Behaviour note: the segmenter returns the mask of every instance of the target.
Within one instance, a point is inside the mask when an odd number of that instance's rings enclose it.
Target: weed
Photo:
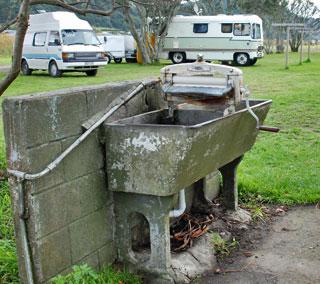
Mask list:
[[[109,266],[104,269],[100,272],[97,272],[86,264],[81,265],[73,267],[73,271],[69,274],[65,276],[60,275],[54,278],[52,281],[53,284],[113,284],[121,284],[119,283],[128,284],[140,284],[142,279],[137,276],[130,273],[117,271],[113,268]]]
[[[228,242],[221,237],[219,233],[212,233],[211,240],[213,246],[216,254],[217,255],[224,257],[222,256],[229,256],[233,249],[235,249],[239,244],[234,237],[231,242]]]
[[[2,34],[4,33],[0,34],[0,43],[1,41],[0,48],[0,55],[3,56],[11,56],[13,47],[14,38],[11,36],[6,35],[8,34]]]
[[[0,240],[0,283],[19,283],[18,272],[17,262],[16,257],[16,249],[14,241],[10,240]]]

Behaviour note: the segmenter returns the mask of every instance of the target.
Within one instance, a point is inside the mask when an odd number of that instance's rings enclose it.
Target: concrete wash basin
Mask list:
[[[175,109],[172,117],[168,117],[168,110],[158,110],[105,124],[106,142],[106,154],[109,189],[113,191],[160,196],[168,196],[178,193],[181,189],[186,187],[237,158],[241,156],[253,146],[257,136],[256,122],[246,108],[243,100],[238,106],[235,113],[225,116],[221,112],[212,110],[191,110]],[[266,116],[272,100],[250,100],[250,105],[262,124]]]

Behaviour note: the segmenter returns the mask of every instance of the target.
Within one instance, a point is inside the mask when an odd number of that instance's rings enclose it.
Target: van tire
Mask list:
[[[98,69],[92,69],[94,70],[89,70],[85,72],[87,76],[92,77],[96,76],[98,71]]]
[[[114,58],[114,62],[118,64],[120,64],[122,62],[122,58]]]
[[[26,60],[24,58],[21,63],[21,70],[22,74],[27,76],[32,74],[32,70],[30,69],[28,64]]]
[[[255,59],[250,59],[250,64],[251,66],[255,64],[257,62],[257,58],[253,58]]]
[[[250,64],[250,59],[248,54],[246,53],[236,53],[234,56],[235,63],[239,66],[246,66]]]
[[[186,61],[186,56],[184,52],[175,52],[171,53],[170,57],[171,61],[175,64],[179,64],[182,63]]]
[[[106,57],[107,59],[107,63],[110,64],[112,59],[111,56],[107,55]]]
[[[48,72],[51,77],[61,77],[62,75],[62,71],[58,69],[58,67],[55,61],[51,61],[49,64]]]

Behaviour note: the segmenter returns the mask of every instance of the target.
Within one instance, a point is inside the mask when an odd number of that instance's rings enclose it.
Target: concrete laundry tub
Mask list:
[[[169,196],[177,193],[183,188],[191,184],[215,170],[241,156],[253,146],[258,132],[255,121],[245,108],[246,104],[242,103],[235,113],[224,117],[220,111],[208,110],[186,110],[180,109],[174,110],[173,117],[169,116],[167,109],[154,111],[113,122],[105,125],[106,137],[107,168],[109,189],[113,191],[163,196]],[[262,123],[263,122],[271,104],[271,100],[251,100],[250,105]]]
[[[215,170],[220,170],[223,178],[223,188],[222,193],[226,206],[233,210],[237,209],[237,192],[236,169],[246,151],[252,147],[258,133],[256,122],[248,112],[243,101],[238,107],[235,113],[223,117],[222,111],[176,109],[170,117],[168,109],[154,111],[105,124],[106,146],[106,165],[108,184],[108,188],[114,192],[116,224],[116,233],[117,247],[119,260],[136,269],[155,274],[155,279],[161,279],[159,283],[173,283],[177,280],[176,271],[172,266],[173,259],[177,256],[170,253],[170,220],[169,215],[175,204],[177,194],[180,190],[193,184]],[[149,227],[150,251],[141,258],[133,249],[130,221],[132,214],[139,214],[144,217]],[[251,100],[250,105],[261,122],[263,122],[271,104],[271,100]]]

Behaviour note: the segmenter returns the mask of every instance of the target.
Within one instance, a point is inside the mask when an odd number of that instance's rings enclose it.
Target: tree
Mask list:
[[[288,6],[286,18],[287,22],[296,23],[301,23],[307,25],[312,22],[313,24],[317,24],[319,21],[313,21],[312,18],[319,13],[319,9],[315,6],[313,2],[309,0],[293,0]],[[290,32],[290,39],[289,43],[292,52],[298,52],[299,48],[302,43],[302,37],[301,32],[293,28]]]
[[[72,1],[66,0],[21,0],[19,10],[17,14],[0,27],[0,33],[7,29],[11,26],[15,24],[16,26],[16,33],[14,45],[13,50],[13,59],[12,64],[10,70],[6,76],[0,82],[0,97],[4,92],[17,77],[19,75],[21,64],[23,43],[24,39],[28,26],[28,22],[30,10],[31,6],[36,5],[50,5],[62,8],[69,11],[77,13],[81,15],[92,14],[103,16],[110,16],[114,10],[122,6],[116,4],[114,0],[111,3],[111,8],[107,10],[104,8],[110,6],[110,1],[101,1],[100,5],[97,5],[97,1],[93,0],[76,0]]]
[[[171,21],[176,12],[181,4],[181,0],[165,0],[161,1],[153,0],[145,0],[143,2],[124,0],[123,7],[124,5],[124,13],[129,29],[136,41],[138,47],[141,52],[142,58],[144,64],[149,64],[158,60],[161,47]],[[138,28],[133,18],[134,13],[138,13]],[[154,46],[152,43],[152,37],[154,37]]]

